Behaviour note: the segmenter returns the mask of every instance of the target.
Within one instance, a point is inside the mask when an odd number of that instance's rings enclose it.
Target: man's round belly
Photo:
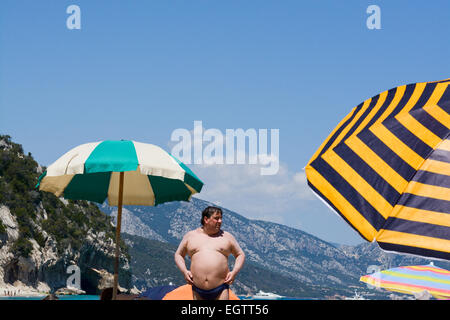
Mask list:
[[[212,289],[220,285],[224,282],[226,276],[229,271],[228,266],[228,259],[224,255],[219,252],[215,250],[201,250],[193,255],[191,259],[191,265],[190,270],[193,275],[193,281],[196,287],[206,290]]]

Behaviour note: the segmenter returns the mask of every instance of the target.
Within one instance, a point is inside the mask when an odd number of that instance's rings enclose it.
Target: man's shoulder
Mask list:
[[[223,236],[229,238],[234,239],[234,237],[230,232],[222,230],[223,234]]]
[[[186,238],[189,237],[195,236],[199,234],[199,232],[200,228],[196,228],[196,229],[188,231],[185,235]]]

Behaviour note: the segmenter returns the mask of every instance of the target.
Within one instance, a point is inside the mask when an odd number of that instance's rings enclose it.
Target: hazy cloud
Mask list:
[[[195,165],[191,166],[193,170],[205,184],[204,188],[200,194],[196,195],[199,198],[207,200],[244,215],[248,218],[266,220],[286,224],[289,220],[288,218],[294,210],[298,212],[303,203],[307,201],[315,201],[315,197],[307,185],[305,173],[289,171],[286,165],[281,164],[279,171],[276,175],[264,176],[260,174],[260,166],[256,165]],[[294,223],[298,228],[301,224],[301,217]]]

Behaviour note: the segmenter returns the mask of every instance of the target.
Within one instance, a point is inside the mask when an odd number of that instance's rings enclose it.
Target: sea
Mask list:
[[[100,296],[98,295],[57,295],[60,301],[61,300],[100,300]],[[46,296],[32,296],[28,297],[14,296],[10,297],[6,296],[2,296],[1,298],[0,296],[0,301],[3,300],[41,300]],[[312,299],[304,298],[286,297],[281,297],[273,300],[314,300]],[[264,300],[262,299],[253,299],[252,297],[242,296],[237,296],[242,300]]]
[[[61,300],[100,300],[100,296],[98,295],[57,295],[58,299]],[[2,296],[1,298],[0,296],[0,301],[3,300],[41,300],[46,296],[32,296],[28,297],[14,296],[8,297],[7,295],[6,297]]]

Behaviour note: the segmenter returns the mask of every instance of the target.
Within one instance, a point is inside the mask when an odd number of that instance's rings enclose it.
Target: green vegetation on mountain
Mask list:
[[[140,288],[148,288],[170,284],[177,285],[181,285],[185,284],[184,277],[177,268],[174,261],[174,254],[176,250],[176,246],[172,244],[162,242],[148,239],[123,233],[121,237],[128,246],[129,253],[131,257],[130,262],[130,266],[135,280],[133,284]],[[186,261],[188,267],[190,261]]]
[[[8,207],[12,215],[16,218],[19,228],[19,236],[13,247],[13,253],[27,258],[32,250],[31,238],[35,240],[43,248],[49,235],[56,241],[58,253],[62,252],[69,247],[75,251],[80,249],[88,230],[99,232],[105,232],[107,238],[115,239],[115,229],[111,224],[111,218],[100,211],[96,205],[86,201],[71,201],[63,202],[51,193],[38,191],[35,187],[40,174],[38,170],[39,166],[33,158],[31,154],[25,155],[22,146],[11,141],[11,137],[7,135],[0,135],[0,205]],[[6,228],[2,222],[0,228],[0,234],[6,233]],[[126,252],[126,248],[122,242],[122,252]]]

